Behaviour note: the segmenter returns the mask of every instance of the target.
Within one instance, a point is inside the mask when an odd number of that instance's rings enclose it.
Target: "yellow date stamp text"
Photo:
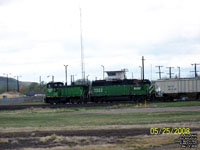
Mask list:
[[[172,134],[178,134],[176,135],[185,134],[190,134],[190,128],[150,128],[150,135],[154,135],[167,134],[167,135]]]

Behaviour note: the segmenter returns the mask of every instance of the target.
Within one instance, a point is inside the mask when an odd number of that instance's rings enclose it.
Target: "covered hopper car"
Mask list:
[[[187,97],[191,99],[200,99],[200,78],[198,77],[194,78],[181,78],[167,79],[163,79],[154,81],[155,87],[158,90],[156,91],[161,93],[161,97],[163,97],[166,99],[171,100],[176,98]]]

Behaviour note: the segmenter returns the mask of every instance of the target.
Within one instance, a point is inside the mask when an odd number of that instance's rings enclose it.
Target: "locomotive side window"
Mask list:
[[[59,87],[62,87],[64,85],[61,83],[59,83]]]
[[[52,88],[52,84],[47,84],[47,88]]]
[[[111,72],[109,73],[110,72],[106,73],[109,75],[107,76],[116,76],[116,73]]]
[[[49,83],[48,85],[47,83],[47,88],[54,88],[59,87],[63,87],[63,83]]]
[[[63,85],[63,83],[54,83],[54,87],[62,87]]]

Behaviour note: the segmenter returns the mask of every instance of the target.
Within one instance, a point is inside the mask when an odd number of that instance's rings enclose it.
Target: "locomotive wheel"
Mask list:
[[[74,101],[71,99],[68,101],[72,104],[74,104]]]

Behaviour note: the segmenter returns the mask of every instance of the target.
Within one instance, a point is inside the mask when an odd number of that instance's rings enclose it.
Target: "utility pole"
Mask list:
[[[103,69],[103,81],[104,79],[104,73],[105,69],[104,71],[104,65],[101,65],[101,66]]]
[[[151,82],[152,80],[152,63],[151,65]]]
[[[142,66],[139,66],[140,70],[141,74],[140,72],[141,76],[140,74],[141,77],[141,81],[142,79]]]
[[[73,78],[73,75],[71,75],[71,86],[72,84],[73,80],[72,82]]]
[[[172,74],[175,74],[171,72],[171,69],[175,67],[167,67],[165,68],[169,68],[169,74],[168,72],[170,80],[172,78]]]
[[[195,63],[190,65],[194,66],[194,71],[190,71],[193,72],[195,72],[195,77],[199,77],[198,76],[197,72],[200,72],[198,71],[197,70],[197,65],[200,65],[200,64],[197,64]]]
[[[65,69],[65,76],[66,80],[65,84],[67,87],[67,69],[68,65],[64,65]]]
[[[160,71],[155,73],[159,73],[159,79],[161,79],[161,74],[164,72],[161,72],[161,67],[164,67],[162,66],[155,66],[158,67],[159,70]]]
[[[178,65],[177,67],[179,71],[179,76],[178,74],[179,77],[178,78],[180,79],[180,67]]]
[[[72,82],[74,82],[74,76],[76,75],[73,75],[72,78]]]
[[[89,75],[85,76],[87,77],[87,84],[89,84]]]
[[[54,76],[52,74],[52,82],[54,82]]]
[[[8,84],[9,78],[8,80],[8,75],[11,75],[11,73],[8,74],[7,72],[7,74],[5,73],[2,74],[7,76],[6,81],[6,86],[7,84],[6,89],[6,91],[9,92],[9,84],[8,86],[9,82]]]
[[[9,87],[8,82],[8,73],[7,75],[7,93],[9,90],[9,88],[8,85]]]
[[[39,77],[40,87],[40,95],[41,93],[41,76]],[[16,77],[18,78],[18,76]],[[18,80],[19,79],[17,79],[17,80]]]
[[[17,92],[19,92],[19,77],[23,77],[21,76],[16,76],[17,78]]]
[[[52,82],[54,82],[54,76],[52,74]],[[51,76],[49,75],[48,75],[47,78]]]
[[[142,58],[142,79],[144,82],[144,60],[145,60],[143,55]]]

